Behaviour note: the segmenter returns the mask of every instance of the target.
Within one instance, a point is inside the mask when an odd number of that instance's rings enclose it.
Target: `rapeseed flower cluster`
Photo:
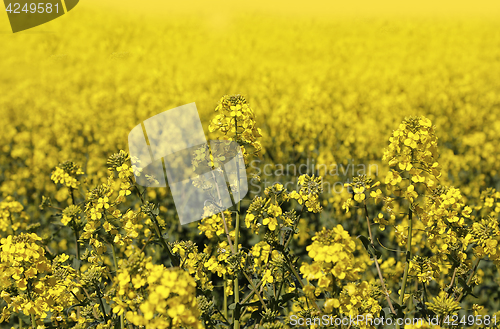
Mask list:
[[[75,299],[71,292],[78,290],[78,284],[74,282],[75,270],[70,266],[63,264],[70,258],[64,254],[59,255],[51,261],[46,257],[44,247],[39,243],[42,239],[33,233],[29,234],[22,234],[15,237],[11,235],[0,240],[1,247],[0,258],[0,284],[1,296],[7,305],[3,310],[3,320],[8,319],[11,313],[19,312],[31,317],[31,323],[34,328],[51,313],[51,320],[55,323],[64,322],[63,312],[74,303]]]
[[[359,278],[358,274],[361,270],[361,266],[356,261],[353,255],[356,249],[356,244],[347,231],[344,230],[341,225],[337,225],[334,229],[330,230],[325,229],[318,233],[312,238],[313,243],[306,248],[308,254],[313,260],[313,264],[304,264],[300,270],[308,280],[318,280],[318,286],[322,288],[327,288],[335,284],[331,280],[340,280],[347,279],[353,281]]]
[[[13,233],[20,229],[26,229],[29,222],[29,218],[24,209],[23,205],[19,202],[15,200],[12,196],[7,196],[4,200],[0,202],[0,230],[4,232],[8,232]]]
[[[261,129],[256,127],[255,115],[246,98],[241,95],[227,95],[222,97],[218,105],[215,110],[217,114],[212,120],[209,126],[209,131],[214,132],[218,131],[223,135],[225,140],[236,141],[239,145],[243,146],[245,158],[247,157],[246,145],[253,147],[253,154],[258,154],[262,148],[260,141],[258,140],[262,135]]]
[[[60,183],[70,188],[76,189],[78,185],[77,176],[83,175],[84,173],[76,163],[70,161],[66,161],[61,163],[56,167],[54,172],[52,173],[51,178],[56,184]]]
[[[131,253],[127,261],[121,261],[121,267],[117,274],[117,280],[115,284],[116,296],[112,300],[117,304],[113,309],[113,313],[122,314],[127,310],[126,319],[134,325],[150,328],[177,328],[186,327],[201,328],[195,293],[196,289],[196,283],[189,273],[179,268],[171,269],[166,268],[162,265],[153,264],[151,258],[145,258],[141,252],[128,249]]]

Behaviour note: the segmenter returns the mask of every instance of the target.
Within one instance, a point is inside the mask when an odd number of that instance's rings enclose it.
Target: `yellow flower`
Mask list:
[[[274,282],[274,278],[272,274],[271,270],[266,270],[262,280],[263,280],[264,283],[272,283]]]
[[[276,229],[277,225],[277,219],[274,217],[266,217],[265,219],[264,217],[263,224],[267,226],[272,231],[274,231]]]

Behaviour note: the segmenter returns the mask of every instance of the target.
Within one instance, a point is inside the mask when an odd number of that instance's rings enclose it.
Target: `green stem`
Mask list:
[[[468,286],[469,286],[478,268],[479,263],[481,259],[478,259],[475,265],[474,266],[472,271],[466,283],[467,285]],[[464,289],[456,300],[457,301],[460,303],[464,295]]]
[[[31,322],[33,329],[36,329],[37,328],[36,323],[35,317],[34,314],[31,314]]]
[[[286,253],[283,253],[283,257],[284,256],[287,263],[288,263],[289,267],[294,275],[301,286],[302,290],[305,287],[303,282],[302,281],[302,280],[296,271],[288,256],[287,257]],[[317,310],[320,311],[320,309],[314,300],[310,300],[314,305]]]
[[[75,205],[74,190],[71,186],[70,189],[70,194],[73,206],[74,205]]]
[[[221,215],[224,229],[228,242],[228,244],[231,250],[231,253],[234,255],[236,251],[235,250],[231,241],[231,240],[226,220],[225,219],[224,211],[219,212]],[[218,205],[221,205],[222,203],[221,195],[214,172],[212,170],[212,175],[218,196],[219,200],[218,201]]]
[[[80,263],[80,248],[78,240],[79,240],[79,233],[77,228],[77,224],[73,221],[74,222],[73,227],[74,235],[75,239],[76,251],[77,261],[78,259],[77,265],[78,263],[77,274],[79,278],[81,276]],[[78,306],[76,312],[77,310],[77,318],[80,318],[81,307],[79,306]]]
[[[452,291],[454,284],[456,276],[456,275],[458,268],[455,264],[450,285],[449,284],[448,289],[447,298],[449,298],[452,292]],[[425,289],[425,284],[424,287]]]
[[[411,258],[411,254],[412,232],[412,211],[413,210],[409,209],[409,223],[408,232],[407,247],[406,258],[406,262],[404,270],[403,283],[402,281],[401,293],[399,301],[399,305],[403,306],[404,297],[407,283],[409,269]]]
[[[154,224],[155,231],[161,243],[168,255],[170,259],[173,266],[179,266],[180,262],[177,258],[173,256],[171,249],[165,241],[161,233],[161,231],[157,222],[156,218],[153,213],[149,213],[148,215],[150,216]],[[134,186],[135,189],[137,194],[140,198],[141,202],[144,206],[145,200],[139,190],[139,189],[135,183],[130,177],[129,179],[130,183]]]
[[[282,274],[282,282],[281,280],[277,295],[276,296],[276,297],[279,301],[280,295],[281,297],[281,293],[285,280],[285,271],[283,271]]]
[[[117,273],[119,268],[116,254],[116,250],[113,244],[111,242],[111,246],[115,271]],[[124,314],[123,312],[120,316],[120,325],[121,329],[123,329],[125,328],[124,321]]]
[[[101,292],[99,287],[96,287],[97,289],[98,296],[100,305],[102,309],[103,315],[105,322],[109,321],[108,320],[104,305],[101,297]]]
[[[30,301],[30,302],[34,304],[34,299],[32,295],[32,289],[31,291],[32,285],[31,281],[28,281],[28,286],[27,284],[28,292],[28,298]],[[37,328],[36,323],[35,315],[34,314],[30,314],[31,324],[33,329]]]
[[[247,296],[243,299],[241,303],[243,304],[245,303],[253,296],[254,292],[253,290],[249,292]],[[259,289],[261,286],[263,282],[262,280],[257,284],[256,288]]]
[[[80,248],[78,240],[79,240],[79,233],[77,229],[77,225],[75,224],[73,225],[74,237],[75,237],[76,253],[77,259],[80,260]],[[78,270],[79,272],[79,269]]]
[[[392,313],[396,314],[389,294],[386,288],[385,282],[382,273],[381,269],[379,265],[378,260],[376,255],[374,255],[374,260],[381,284],[381,287],[385,296]],[[370,242],[373,246],[373,241],[374,241],[371,229],[371,223],[368,214],[368,212],[366,204],[366,200],[365,199],[364,205],[365,213],[370,240]]]
[[[239,171],[239,165],[240,161],[236,162],[237,177],[236,188],[238,196],[237,211],[236,215],[235,232],[234,249],[237,254],[238,252],[239,229],[240,223],[240,214],[241,210],[240,203],[240,199],[239,182],[240,178]],[[236,270],[235,274],[234,285],[234,293],[235,303],[240,303],[239,292],[239,286],[238,273]],[[234,329],[240,329],[240,324],[239,319],[234,319]],[[236,134],[236,142],[237,140],[237,133]],[[236,124],[236,119],[235,122]],[[236,131],[237,132],[237,128]]]
[[[226,292],[227,286],[226,275],[224,272],[223,277],[223,313],[225,318],[227,319],[228,317],[227,311],[228,307],[227,302],[227,296]]]
[[[113,243],[110,243],[112,251],[113,259],[115,270],[117,273],[118,271],[118,264],[117,260],[116,251],[114,246]]]
[[[76,252],[77,260],[79,261],[76,263],[79,264],[80,258],[80,248],[78,240],[79,240],[79,231],[78,233],[76,222],[73,226],[73,229],[75,238]],[[77,318],[80,318],[81,307],[79,305],[76,310],[77,312]],[[78,277],[80,277],[81,273],[80,266],[78,264],[77,272]]]
[[[427,296],[427,289],[424,281],[423,283],[423,295],[424,307],[424,311],[426,310],[426,306],[425,305],[427,304],[424,304],[428,301]]]
[[[295,233],[296,228],[297,228],[302,214],[305,208],[305,202],[302,207],[300,212],[297,217],[297,221],[294,226],[293,230],[287,240],[284,246],[284,250],[286,250]]]
[[[139,189],[135,183],[132,179],[133,178],[129,178],[129,181],[132,186],[134,186],[134,190],[135,188],[136,193],[139,197],[141,199],[141,203],[144,204],[145,201]]]
[[[170,248],[166,242],[165,241],[161,233],[160,228],[157,222],[156,218],[154,218],[154,214],[150,214],[150,216],[154,224],[155,231],[161,243],[168,255],[171,261],[173,267],[178,267],[180,264],[179,260],[175,257],[174,256]]]
[[[259,295],[258,289],[253,282],[249,276],[243,271],[244,272],[242,272],[251,285],[254,292],[258,297],[265,310],[267,310],[267,307],[263,299],[260,294]]]

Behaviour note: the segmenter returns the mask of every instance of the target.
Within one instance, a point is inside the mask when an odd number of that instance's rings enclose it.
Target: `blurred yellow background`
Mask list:
[[[494,16],[500,14],[500,5],[498,1],[482,0],[473,2],[464,0],[453,1],[449,0],[439,1],[426,0],[420,1],[401,1],[393,0],[371,1],[364,0],[344,1],[324,1],[320,0],[306,1],[267,1],[263,0],[249,1],[232,1],[228,0],[206,1],[200,0],[178,1],[149,1],[141,3],[131,0],[113,0],[107,1],[90,0],[79,3],[84,6],[104,6],[112,10],[123,10],[135,13],[141,13],[157,15],[168,15],[172,13],[208,13],[206,14],[253,12],[283,15],[294,14],[292,15],[339,16],[345,15],[354,16],[366,16],[401,15],[410,16],[421,15],[428,16],[437,15],[444,16],[463,15],[467,16],[476,15]]]
[[[262,140],[266,160],[283,163],[299,163],[310,157],[324,163],[380,161],[390,133],[406,115],[426,115],[437,125],[444,166],[451,174],[445,178],[475,196],[479,195],[478,187],[495,182],[500,158],[494,151],[500,140],[500,46],[500,2],[480,1],[473,4],[463,1],[431,2],[363,1],[347,2],[203,1],[149,2],[87,0],[59,19],[23,32],[11,34],[6,14],[1,14],[0,113],[4,130],[0,136],[4,169],[0,189],[2,195],[17,194],[30,200],[39,200],[44,190],[53,188],[47,182],[50,172],[59,162],[70,160],[81,163],[86,173],[95,174],[102,169],[108,156],[120,149],[127,149],[127,136],[131,128],[150,116],[180,105],[196,102],[206,130],[219,98],[226,94],[242,93],[247,96],[265,135]],[[464,170],[476,170],[474,181],[462,174]]]

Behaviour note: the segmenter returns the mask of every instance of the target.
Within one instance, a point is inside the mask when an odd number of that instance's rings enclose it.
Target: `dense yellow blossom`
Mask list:
[[[176,15],[174,3],[167,19],[155,17],[160,2],[152,1],[145,16],[107,9],[90,3],[44,26],[50,33],[16,34],[2,43],[0,114],[2,121],[0,148],[0,327],[81,329],[142,328],[287,328],[287,316],[313,317],[325,313],[336,318],[361,315],[368,317],[465,312],[494,315],[496,305],[487,290],[498,286],[500,191],[500,154],[499,21],[495,11],[480,19],[450,16],[445,19],[346,17],[322,15],[318,17],[251,14],[231,15],[211,4],[185,15]],[[249,194],[223,213],[206,206],[206,218],[196,223],[181,226],[169,187],[144,188],[134,180],[138,177],[156,186],[165,179],[143,173],[147,160],[128,156],[127,135],[133,127],[166,110],[195,101],[208,140],[236,141],[244,153]],[[204,148],[195,150],[193,171],[200,169],[196,161],[219,165],[227,161]],[[232,194],[242,181],[232,180],[225,186]],[[195,187],[207,188],[207,181],[196,180]],[[279,10],[287,13],[294,4],[288,3]],[[404,328],[431,328],[427,323]]]

